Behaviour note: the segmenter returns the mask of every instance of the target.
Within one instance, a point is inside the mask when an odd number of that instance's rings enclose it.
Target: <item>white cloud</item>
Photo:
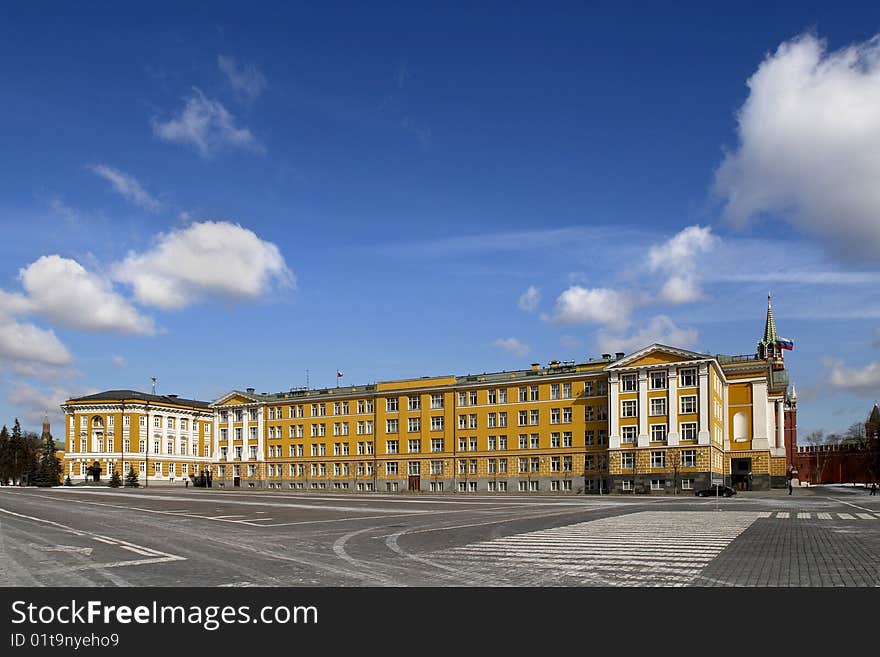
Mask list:
[[[640,330],[627,336],[609,333],[603,330],[599,331],[597,338],[597,346],[602,353],[625,352],[631,352],[655,343],[684,348],[691,347],[696,344],[698,335],[696,330],[678,327],[673,320],[664,315],[658,315],[651,319],[649,323]]]
[[[277,246],[261,239],[252,231],[234,223],[205,221],[192,224],[184,228],[160,234],[155,245],[144,253],[131,253],[112,269],[115,279],[132,285],[136,299],[141,303],[168,310],[182,308],[210,294],[230,298],[256,298],[268,290],[273,281],[288,286],[296,283]]]
[[[6,318],[0,325],[0,361],[8,361],[24,367],[36,365],[57,366],[65,366],[71,363],[72,358],[68,350],[60,341],[52,330],[41,329],[29,323],[20,323]]]
[[[777,213],[807,233],[825,238],[842,253],[874,255],[880,246],[880,185],[876,182],[880,163],[880,44],[880,35],[832,53],[826,52],[826,44],[812,35],[803,35],[780,45],[776,52],[768,55],[748,81],[749,95],[738,114],[739,147],[727,155],[716,172],[715,190],[725,202],[725,215],[740,225],[763,215]]]
[[[240,102],[250,103],[260,96],[266,87],[267,83],[266,79],[254,64],[239,65],[233,58],[218,54],[218,66],[225,76],[237,98]]]
[[[108,181],[116,192],[134,204],[147,210],[156,211],[161,207],[161,203],[147,192],[143,188],[139,181],[134,177],[107,165],[100,164],[87,167],[93,172]]]
[[[867,396],[876,396],[880,387],[880,362],[872,362],[863,367],[848,367],[838,360],[825,359],[824,363],[827,369],[829,381],[833,388]]]
[[[93,391],[79,392],[75,393],[63,387],[55,386],[48,389],[38,388],[28,383],[19,381],[11,384],[7,394],[8,400],[17,407],[24,424],[30,424],[36,431],[41,425],[45,414],[49,415],[51,431],[57,447],[61,448],[64,443],[64,419],[59,406],[68,399],[81,394],[88,394]]]
[[[118,368],[123,367],[127,364],[124,357],[120,355],[113,355],[111,361],[113,366]]]
[[[39,314],[59,324],[79,329],[139,334],[151,334],[156,331],[152,319],[142,315],[125,299],[113,291],[111,282],[88,271],[74,260],[51,255],[42,257],[19,271],[19,278],[26,293],[26,297],[17,296],[20,309],[32,314]]]
[[[579,286],[572,286],[560,294],[556,302],[553,314],[549,316],[543,314],[541,318],[552,323],[565,325],[576,324],[598,323],[620,331],[629,324],[629,316],[632,309],[632,301],[626,293],[606,288],[594,288],[590,289]]]
[[[534,286],[530,286],[519,298],[518,303],[518,307],[522,310],[528,312],[534,312],[537,308],[540,301],[540,294],[539,289]]]
[[[510,338],[498,339],[494,341],[493,345],[505,350],[506,351],[520,357],[524,356],[529,352],[530,348],[513,337]]]
[[[187,99],[184,107],[178,116],[166,122],[160,122],[154,117],[151,122],[154,133],[163,140],[192,145],[196,147],[202,157],[208,157],[224,147],[240,148],[262,153],[264,149],[248,128],[236,127],[235,118],[220,102],[207,98],[199,89],[194,88],[194,94]]]
[[[659,295],[661,300],[673,304],[691,303],[700,300],[703,296],[700,286],[697,257],[711,250],[719,240],[711,233],[711,228],[694,225],[685,228],[661,245],[650,247],[648,266],[651,271],[663,271],[669,273],[669,277],[661,287]]]

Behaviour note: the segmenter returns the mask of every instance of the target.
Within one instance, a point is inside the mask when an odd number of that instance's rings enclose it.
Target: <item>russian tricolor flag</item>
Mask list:
[[[777,338],[776,343],[780,348],[788,350],[793,350],[793,340],[788,338],[783,338],[779,337],[781,338]]]

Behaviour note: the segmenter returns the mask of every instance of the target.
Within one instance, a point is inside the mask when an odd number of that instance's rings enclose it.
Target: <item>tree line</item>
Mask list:
[[[0,485],[11,485],[56,486],[61,484],[62,464],[56,453],[57,449],[53,437],[48,432],[42,437],[33,432],[23,432],[19,421],[16,417],[11,433],[5,424],[0,431]]]

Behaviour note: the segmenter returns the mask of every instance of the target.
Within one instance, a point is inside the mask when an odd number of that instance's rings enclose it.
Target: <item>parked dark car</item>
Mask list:
[[[694,495],[702,497],[713,497],[717,496],[730,497],[736,494],[736,490],[731,487],[717,484],[713,484],[708,488],[696,491]]]

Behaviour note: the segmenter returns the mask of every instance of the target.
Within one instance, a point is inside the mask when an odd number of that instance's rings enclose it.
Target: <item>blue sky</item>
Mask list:
[[[787,360],[801,400],[800,430],[840,430],[866,415],[880,388],[880,295],[878,291],[880,135],[880,8],[842,3],[737,3],[735,8],[616,3],[440,5],[359,4],[143,6],[9,3],[0,29],[0,254],[0,419],[33,428],[67,396],[112,388],[149,389],[149,377],[158,376],[160,392],[212,399],[235,387],[274,391],[305,385],[334,386],[337,367],[349,384],[420,375],[492,371],[635,348],[655,339],[710,353],[752,353],[762,330],[768,290],[781,334],[796,340]]]

